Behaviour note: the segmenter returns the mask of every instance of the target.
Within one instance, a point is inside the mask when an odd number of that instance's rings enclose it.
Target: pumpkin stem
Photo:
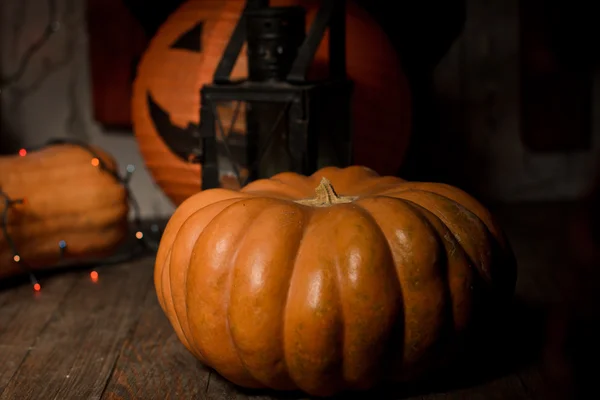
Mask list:
[[[315,189],[315,197],[313,198],[294,201],[299,204],[318,207],[326,207],[337,204],[349,203],[357,199],[357,196],[341,196],[337,194],[332,184],[327,178],[323,177],[318,185]]]

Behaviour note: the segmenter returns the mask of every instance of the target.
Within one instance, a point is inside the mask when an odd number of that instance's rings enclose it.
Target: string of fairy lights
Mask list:
[[[98,281],[98,267],[117,264],[132,260],[151,251],[156,252],[162,231],[157,224],[151,225],[149,233],[143,231],[139,205],[129,186],[130,180],[136,168],[132,165],[127,165],[125,175],[120,175],[117,170],[109,168],[91,146],[80,141],[68,139],[54,139],[41,146],[36,148],[20,149],[19,156],[26,157],[29,153],[49,146],[60,145],[75,145],[87,151],[90,155],[90,161],[91,165],[108,174],[124,187],[130,207],[133,212],[132,226],[137,245],[130,251],[107,258],[73,263],[79,268],[91,269],[90,276],[93,281]],[[21,255],[19,248],[11,236],[9,226],[9,213],[17,205],[27,206],[27,198],[12,198],[0,188],[0,198],[4,201],[4,206],[0,221],[0,230],[6,241],[12,254],[12,259],[29,277],[35,291],[41,291],[41,286],[33,271],[33,269]],[[55,266],[44,266],[43,270],[49,270],[60,267],[65,267],[64,259],[68,251],[68,243],[61,239],[57,244],[57,250],[59,261]]]
[[[124,175],[108,167],[89,144],[73,139],[52,139],[42,146],[31,148],[24,148],[18,151],[19,156],[26,157],[28,153],[48,146],[65,144],[78,146],[90,153],[90,163],[105,173],[109,174],[124,187],[129,205],[133,213],[132,220],[132,226],[137,245],[127,252],[119,253],[107,258],[74,262],[70,265],[65,262],[65,257],[68,253],[68,243],[64,240],[60,240],[57,244],[57,253],[59,260],[56,265],[35,266],[39,269],[50,270],[55,268],[71,266],[90,270],[90,276],[93,282],[99,281],[98,267],[117,264],[132,260],[149,252],[156,252],[162,232],[158,225],[154,224],[150,226],[150,232],[143,232],[139,205],[130,188],[129,184],[136,167],[128,164]],[[58,17],[57,4],[56,0],[47,0],[48,17],[47,22],[40,36],[30,44],[23,53],[16,65],[16,69],[10,74],[0,76],[0,93],[19,82],[26,72],[31,61],[35,56],[61,27],[61,23]],[[37,292],[41,291],[41,285],[32,267],[20,253],[20,244],[16,243],[11,236],[9,226],[10,214],[16,206],[27,207],[27,198],[13,198],[0,187],[0,203],[4,204],[0,219],[0,232],[4,237],[12,254],[12,261],[17,264],[22,271],[28,275],[33,288]]]

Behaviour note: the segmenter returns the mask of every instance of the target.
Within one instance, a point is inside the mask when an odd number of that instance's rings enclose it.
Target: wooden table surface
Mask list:
[[[157,302],[152,280],[153,258],[147,257],[137,261],[100,269],[99,281],[93,284],[87,271],[70,272],[44,278],[42,291],[35,295],[28,283],[0,290],[0,400],[41,399],[215,399],[304,399],[308,397],[298,393],[282,395],[244,391],[234,387],[196,361],[179,342]],[[566,243],[567,221],[571,208],[564,205],[528,205],[502,208],[496,211],[510,237],[520,262],[517,304],[512,322],[506,324],[507,330],[488,343],[489,349],[474,367],[481,377],[455,381],[387,394],[381,392],[341,397],[363,399],[528,399],[575,398],[572,387],[566,385],[577,367],[569,367],[563,350],[564,329],[548,330],[543,315],[562,315],[549,312],[554,304],[565,310],[567,303],[579,310],[577,324],[564,325],[558,317],[553,319],[557,328],[580,326],[586,327],[574,334],[582,351],[570,350],[570,360],[597,360],[597,354],[591,325],[592,317],[581,304],[598,303],[593,290],[597,281],[589,278],[579,279],[580,268],[575,268]]]

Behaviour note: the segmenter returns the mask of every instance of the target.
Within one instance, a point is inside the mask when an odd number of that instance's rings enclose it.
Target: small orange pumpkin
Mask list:
[[[8,211],[7,228],[22,261],[35,269],[57,264],[60,259],[71,260],[105,256],[113,252],[126,236],[128,225],[128,205],[126,189],[107,171],[115,171],[116,164],[113,158],[97,148],[91,148],[94,154],[84,148],[69,144],[51,146],[22,156],[0,157],[0,189],[13,200],[23,199],[25,203],[12,205]],[[25,272],[13,258],[14,254],[5,236],[0,232],[0,278]],[[67,244],[62,257],[59,246],[61,240]],[[0,216],[4,213],[5,205],[3,201],[0,205]]]
[[[160,303],[182,342],[197,358],[237,385],[285,390],[298,388],[312,395],[330,395],[345,389],[367,389],[383,381],[407,381],[430,371],[443,361],[475,320],[478,311],[513,294],[516,278],[516,262],[506,239],[488,211],[467,193],[445,184],[408,182],[396,177],[382,177],[364,167],[354,166],[343,169],[327,167],[308,177],[288,172],[253,182],[240,191],[213,189],[198,193],[182,203],[166,226],[155,265],[155,285]]]

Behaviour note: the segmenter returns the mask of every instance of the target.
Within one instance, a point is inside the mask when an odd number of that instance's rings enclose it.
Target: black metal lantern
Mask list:
[[[248,0],[214,75],[213,83],[205,85],[201,90],[201,122],[199,132],[202,168],[202,189],[218,187],[223,175],[233,176],[241,187],[250,181],[284,171],[308,174],[325,165],[347,166],[351,163],[350,105],[352,86],[346,75],[345,32],[345,1],[323,1],[309,30],[305,32],[305,10],[300,7],[270,7],[267,0]],[[327,28],[329,28],[329,79],[314,81],[307,80],[307,73]],[[234,81],[229,78],[244,44],[247,43],[248,79]]]

